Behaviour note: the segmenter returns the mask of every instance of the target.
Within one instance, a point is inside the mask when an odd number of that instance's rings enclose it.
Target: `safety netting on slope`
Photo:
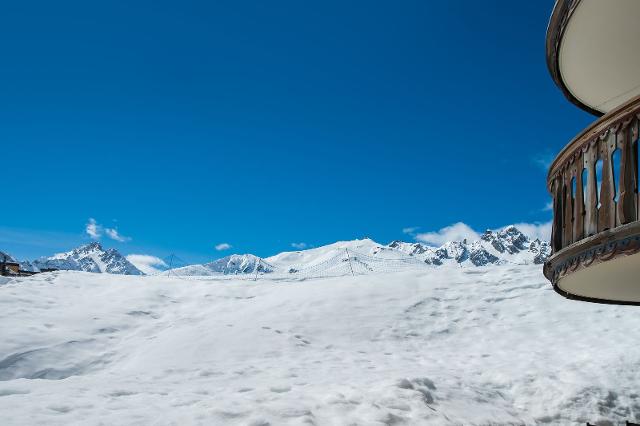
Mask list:
[[[201,280],[206,279],[237,279],[252,280],[269,279],[273,280],[302,279],[386,273],[428,269],[432,266],[419,259],[412,257],[398,257],[394,258],[367,254],[347,249],[338,251],[332,256],[318,263],[307,266],[299,266],[279,267],[259,259],[252,271],[226,275],[220,274],[208,275],[182,275],[176,271],[169,271],[167,275],[180,278]]]
[[[415,258],[388,258],[380,256],[375,256],[347,249],[337,253],[332,257],[318,264],[299,269],[292,268],[287,272],[291,277],[304,278],[329,277],[333,276],[356,275],[362,275],[379,273],[396,272],[408,270],[424,269],[430,267],[424,262]]]

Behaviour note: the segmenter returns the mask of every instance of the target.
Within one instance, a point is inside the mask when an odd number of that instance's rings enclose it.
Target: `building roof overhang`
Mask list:
[[[547,29],[546,48],[547,64],[553,79],[568,99],[581,108],[597,116],[602,115],[640,94],[640,24],[640,0],[557,0]]]

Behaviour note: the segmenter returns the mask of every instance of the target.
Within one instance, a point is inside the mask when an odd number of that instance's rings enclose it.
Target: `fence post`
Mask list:
[[[350,268],[350,269],[352,276],[354,276],[354,272],[353,270],[351,261],[349,253],[347,248],[345,248],[346,253],[347,255]]]
[[[174,254],[171,254],[170,259],[168,272],[167,270],[167,277],[169,277],[171,273],[172,269],[173,260],[174,256]]]

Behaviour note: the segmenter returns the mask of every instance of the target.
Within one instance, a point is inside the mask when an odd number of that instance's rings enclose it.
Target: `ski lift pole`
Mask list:
[[[169,266],[169,268],[167,272],[167,276],[168,278],[171,274],[173,261],[174,256],[173,252],[170,257]]]
[[[261,259],[259,257],[258,260],[256,263],[255,272],[254,281],[257,281],[258,272]]]
[[[347,248],[345,248],[345,249],[347,256],[350,268],[350,270],[353,277],[355,275],[353,270],[351,261],[349,253]]]

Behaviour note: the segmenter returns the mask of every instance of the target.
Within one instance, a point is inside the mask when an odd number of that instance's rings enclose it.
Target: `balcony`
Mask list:
[[[608,112],[572,140],[559,154],[551,165],[547,181],[548,188],[553,198],[553,208],[552,255],[545,264],[544,274],[552,282],[554,289],[565,297],[605,303],[640,304],[640,234],[638,184],[638,140],[640,120],[640,95]]]

